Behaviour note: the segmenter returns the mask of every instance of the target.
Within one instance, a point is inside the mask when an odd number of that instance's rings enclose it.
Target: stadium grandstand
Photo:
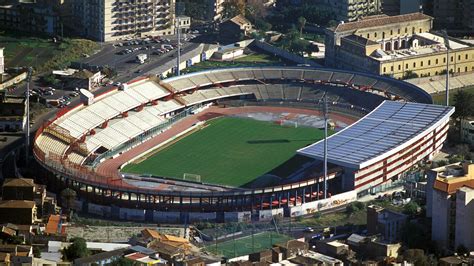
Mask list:
[[[396,165],[404,164],[402,171],[429,157],[440,148],[446,136],[449,118],[454,108],[433,106],[431,96],[414,85],[384,77],[339,70],[292,67],[249,67],[212,70],[194,73],[162,80],[152,77],[145,77],[122,85],[73,107],[62,109],[55,118],[47,122],[37,131],[34,144],[34,155],[47,174],[54,173],[56,187],[71,187],[77,191],[83,200],[81,210],[97,214],[108,213],[123,219],[169,221],[171,216],[178,221],[198,219],[238,220],[253,211],[258,211],[263,218],[279,213],[291,216],[296,216],[346,203],[356,198],[358,193],[387,182],[399,175],[400,171],[391,171]],[[178,122],[197,113],[206,106],[223,101],[241,101],[251,104],[279,105],[285,103],[314,105],[317,110],[326,94],[331,109],[349,113],[356,111],[362,119],[336,134],[329,139],[331,169],[330,178],[342,176],[343,183],[339,192],[326,199],[320,199],[320,189],[321,175],[311,175],[293,182],[271,187],[246,189],[137,176],[130,177],[120,173],[118,168],[106,173],[97,170],[105,163],[119,159],[126,152],[166,134]],[[320,142],[300,150],[299,153],[310,158],[321,159]],[[361,151],[349,156],[341,154],[356,147]],[[367,136],[374,136],[370,142]],[[182,211],[187,213],[183,219]]]

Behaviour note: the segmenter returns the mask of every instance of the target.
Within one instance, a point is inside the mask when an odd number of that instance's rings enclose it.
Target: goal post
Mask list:
[[[199,182],[200,184],[201,180],[201,176],[197,174],[185,173],[183,175],[183,180],[188,181]]]
[[[284,127],[291,127],[298,128],[298,123],[297,121],[287,120],[281,120],[280,123],[281,126]]]

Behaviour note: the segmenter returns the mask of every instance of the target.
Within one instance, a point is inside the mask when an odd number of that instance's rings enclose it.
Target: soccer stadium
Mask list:
[[[63,109],[36,132],[33,151],[36,159],[42,167],[50,186],[59,191],[67,187],[76,190],[79,199],[73,207],[80,211],[102,216],[129,220],[182,223],[204,220],[229,221],[268,220],[275,216],[299,216],[343,205],[400,179],[405,172],[423,160],[430,159],[442,146],[447,136],[449,117],[455,112],[453,107],[433,105],[431,96],[416,86],[390,78],[340,70],[299,67],[245,67],[210,70],[160,80],[153,77],[143,77],[98,95],[82,90],[80,105]],[[328,107],[329,120],[327,193],[325,198],[323,166],[324,156],[324,102]]]

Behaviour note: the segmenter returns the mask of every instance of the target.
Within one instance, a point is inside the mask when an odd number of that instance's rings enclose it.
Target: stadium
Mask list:
[[[184,223],[202,220],[231,221],[267,220],[276,215],[298,216],[344,205],[367,193],[376,191],[383,185],[399,180],[406,171],[421,161],[431,158],[442,146],[447,134],[449,119],[455,108],[433,105],[431,96],[416,86],[390,78],[348,71],[302,67],[248,67],[211,70],[161,80],[151,77],[144,77],[98,95],[82,90],[80,105],[60,110],[55,118],[45,123],[36,133],[33,150],[35,158],[42,167],[50,187],[58,191],[68,187],[75,190],[79,198],[73,208],[87,213],[114,218],[143,221]],[[328,139],[328,195],[324,198],[323,158],[324,152],[321,108],[324,94],[328,100],[331,135]]]

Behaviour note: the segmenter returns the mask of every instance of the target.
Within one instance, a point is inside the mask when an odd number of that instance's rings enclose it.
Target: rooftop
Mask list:
[[[241,26],[249,24],[251,24],[245,17],[241,15],[238,15],[234,17],[229,20],[232,21],[232,22]]]
[[[3,187],[35,187],[35,184],[33,179],[21,178],[13,178],[9,179],[6,179],[4,182]]]
[[[449,194],[455,193],[458,189],[465,186],[474,189],[474,163],[464,162],[465,163],[460,163],[448,165],[443,167],[437,168],[430,170],[436,172],[436,179],[434,183],[434,188],[440,191],[445,192]]]
[[[409,103],[390,101],[385,101],[366,116],[358,121],[333,135],[328,138],[328,162],[354,169],[361,169],[404,149],[418,140],[419,137],[423,136],[446,121],[454,111],[454,107],[448,107],[436,105],[415,103]],[[314,158],[321,160],[324,159],[324,140],[298,150],[298,154]]]
[[[9,200],[7,201],[0,201],[0,208],[4,209],[5,208],[20,209],[18,208],[28,209],[32,209],[35,207],[35,203],[34,201],[18,200]]]
[[[371,28],[379,27],[392,24],[404,23],[412,21],[425,20],[429,19],[432,20],[433,18],[427,15],[420,13],[413,13],[409,14],[394,16],[383,16],[367,17],[361,20],[352,22],[345,23],[341,23],[334,28],[330,29],[337,32],[353,31],[358,29]]]

